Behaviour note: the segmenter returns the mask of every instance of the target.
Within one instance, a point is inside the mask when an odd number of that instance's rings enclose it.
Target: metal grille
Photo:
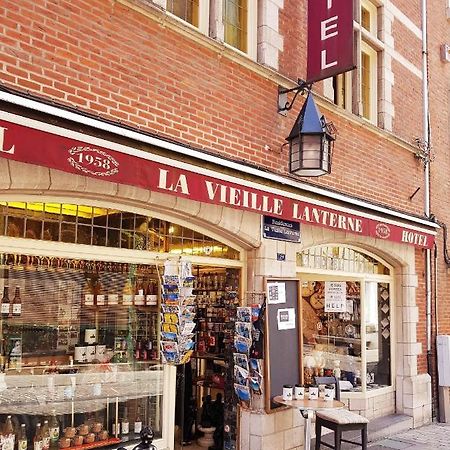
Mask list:
[[[384,264],[372,257],[351,248],[339,246],[322,246],[311,248],[297,254],[297,265],[305,268],[336,271],[341,271],[357,273],[373,274],[390,275],[390,270]]]

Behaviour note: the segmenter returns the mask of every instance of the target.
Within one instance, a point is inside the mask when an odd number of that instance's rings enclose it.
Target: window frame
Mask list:
[[[393,267],[381,258],[374,254],[358,247],[336,243],[328,243],[330,244],[312,246],[304,249],[298,253],[316,248],[333,246],[351,249],[375,259],[387,267],[391,271],[389,275],[365,273],[359,272],[346,272],[339,270],[324,269],[304,267],[297,264],[296,269],[297,278],[302,282],[307,281],[354,281],[360,283],[361,291],[361,334],[360,338],[361,342],[361,376],[362,383],[360,392],[342,392],[340,397],[347,398],[367,398],[376,396],[395,391],[396,387],[395,367],[396,367],[395,356],[396,332],[395,328],[396,318],[396,292],[395,275]],[[366,310],[366,281],[389,284],[390,300],[389,298],[390,312],[390,385],[385,387],[371,390],[367,390],[367,383],[366,379],[367,371],[367,352],[366,345],[362,344],[366,342],[366,329],[365,324]],[[302,344],[302,361],[304,361]]]
[[[377,125],[378,119],[378,52],[366,42],[362,39],[361,44],[360,56],[359,73],[360,82],[359,83],[359,92],[360,114],[362,118],[376,125]],[[362,79],[362,55],[364,54],[368,56],[370,69],[369,73],[370,95],[369,116],[364,116],[364,99],[362,90],[363,86]]]

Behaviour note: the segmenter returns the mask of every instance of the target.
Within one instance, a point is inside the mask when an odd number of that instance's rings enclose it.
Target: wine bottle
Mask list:
[[[125,435],[129,433],[129,423],[128,419],[127,408],[124,408],[124,415],[122,419],[121,424],[122,435]]]
[[[42,429],[42,449],[44,450],[48,450],[50,446],[50,436],[48,420],[45,420]]]
[[[135,295],[134,300],[134,304],[137,306],[144,306],[145,304],[145,299],[146,299],[144,291],[144,286],[142,281],[139,281],[136,285]]]
[[[86,292],[84,298],[85,302],[84,302],[86,306],[94,306],[95,296],[93,288],[93,280],[89,277],[86,281],[86,286],[85,288]]]
[[[37,422],[35,434],[33,440],[33,449],[36,450],[43,450],[43,436],[41,426],[41,424]]]
[[[134,297],[132,285],[131,280],[127,277],[125,285],[123,289],[122,298],[122,304],[125,305],[129,306],[133,304],[133,297]]]
[[[51,448],[57,448],[58,446],[58,442],[60,433],[60,429],[58,420],[56,416],[56,411],[52,409],[52,415],[50,418],[49,424],[50,440],[50,444]]]
[[[22,311],[22,303],[20,295],[20,289],[17,285],[15,289],[15,294],[12,303],[12,315],[15,316],[20,316]]]
[[[28,446],[28,443],[26,431],[26,426],[25,424],[21,424],[18,435],[18,450],[27,450]]]
[[[104,306],[106,303],[105,295],[103,291],[103,286],[100,280],[98,280],[95,286],[96,300],[97,307],[98,306]]]
[[[10,316],[11,308],[11,302],[9,296],[9,288],[8,286],[4,286],[4,291],[3,296],[1,302],[1,314],[3,318],[6,318]]]
[[[141,432],[142,428],[142,421],[140,413],[140,407],[138,407],[137,412],[134,423],[134,432],[135,434],[139,434]]]
[[[2,444],[2,450],[14,450],[15,446],[15,436],[14,429],[10,415],[8,415],[4,427],[3,431]]]

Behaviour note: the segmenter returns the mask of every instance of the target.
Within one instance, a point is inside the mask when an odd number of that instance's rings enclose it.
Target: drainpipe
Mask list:
[[[430,217],[430,137],[428,83],[428,54],[427,31],[427,0],[422,0],[421,4],[422,8],[422,63],[423,85],[423,140],[425,145],[426,151],[424,162],[424,212],[426,217]],[[432,277],[431,249],[426,249],[426,265],[425,269],[426,275],[425,285],[426,289],[426,335],[427,357],[427,366],[429,375],[432,376],[431,350],[432,342],[432,296],[431,275]]]

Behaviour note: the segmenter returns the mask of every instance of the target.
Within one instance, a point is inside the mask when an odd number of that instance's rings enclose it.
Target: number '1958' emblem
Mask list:
[[[112,156],[101,150],[89,147],[73,147],[69,149],[70,156],[67,161],[76,169],[84,173],[102,177],[106,177],[111,176],[119,172],[119,164]]]

